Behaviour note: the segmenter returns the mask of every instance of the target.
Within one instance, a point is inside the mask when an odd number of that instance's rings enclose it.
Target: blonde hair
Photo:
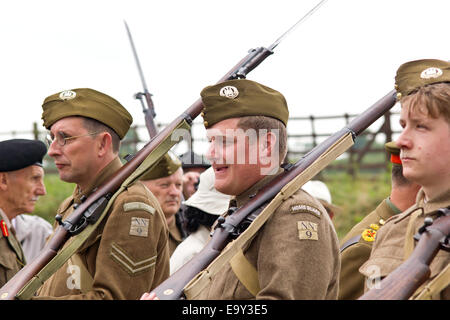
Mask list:
[[[450,83],[435,83],[435,84],[424,86],[411,94],[401,99],[401,104],[409,107],[409,113],[414,112],[418,112],[429,116],[433,118],[438,118],[442,115],[449,124],[450,122]]]

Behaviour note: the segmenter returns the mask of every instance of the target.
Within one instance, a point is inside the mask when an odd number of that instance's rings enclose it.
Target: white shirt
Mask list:
[[[191,234],[177,246],[170,259],[170,273],[171,275],[187,262],[195,256],[199,252],[200,252],[209,240],[210,238],[210,230],[204,226],[200,225],[197,231]]]

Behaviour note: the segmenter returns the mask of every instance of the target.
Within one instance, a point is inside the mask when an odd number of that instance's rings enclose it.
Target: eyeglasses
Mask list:
[[[56,141],[59,146],[63,146],[66,145],[67,140],[72,140],[80,137],[96,135],[100,132],[94,132],[76,136],[67,136],[64,132],[60,131],[58,131],[55,136],[54,134],[49,131],[48,131],[45,138],[48,148],[56,139]]]

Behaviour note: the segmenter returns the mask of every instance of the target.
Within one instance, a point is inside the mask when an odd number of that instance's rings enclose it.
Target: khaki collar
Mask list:
[[[435,211],[442,208],[450,206],[450,190],[448,190],[437,197],[429,200],[425,202],[425,195],[422,187],[418,192],[416,199],[416,203],[402,213],[398,215],[398,219],[394,222],[396,223],[400,222],[405,218],[411,215],[414,211],[418,210],[422,211],[419,216],[424,215],[434,215]]]
[[[81,203],[81,198],[84,196],[89,196],[92,191],[104,182],[118,170],[123,166],[118,156],[114,159],[104,168],[102,170],[92,182],[85,191],[81,191],[77,185],[72,195],[64,201],[60,208],[59,212],[63,212],[67,210],[68,207],[75,203]]]
[[[241,194],[232,198],[230,202],[230,207],[232,203],[239,208],[241,207],[250,201],[257,193],[257,192],[270,182],[275,178],[282,172],[285,170],[281,168],[279,168],[275,174],[266,176],[257,182],[251,187],[247,190]]]
[[[5,212],[0,208],[0,220],[4,220],[8,229],[11,229],[11,223]]]
[[[81,191],[77,185],[73,195],[75,203],[79,203],[82,196],[87,196],[96,188],[109,178],[113,174],[122,166],[121,160],[117,157],[111,161],[107,166],[100,171],[100,172],[86,189],[86,190]]]

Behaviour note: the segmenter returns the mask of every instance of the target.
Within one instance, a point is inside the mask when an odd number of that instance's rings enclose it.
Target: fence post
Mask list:
[[[385,120],[385,135],[386,139],[385,143],[392,141],[392,136],[391,117],[391,112],[389,109],[385,114],[384,116]],[[389,170],[390,156],[386,151],[385,156],[385,160],[386,168],[387,172]]]
[[[37,124],[37,122],[33,122],[33,132],[34,140],[39,140],[39,132]]]
[[[311,134],[313,141],[313,148],[317,146],[317,144],[316,137],[317,137],[315,129],[315,122],[314,124],[315,117],[312,115],[310,115],[311,129]]]

